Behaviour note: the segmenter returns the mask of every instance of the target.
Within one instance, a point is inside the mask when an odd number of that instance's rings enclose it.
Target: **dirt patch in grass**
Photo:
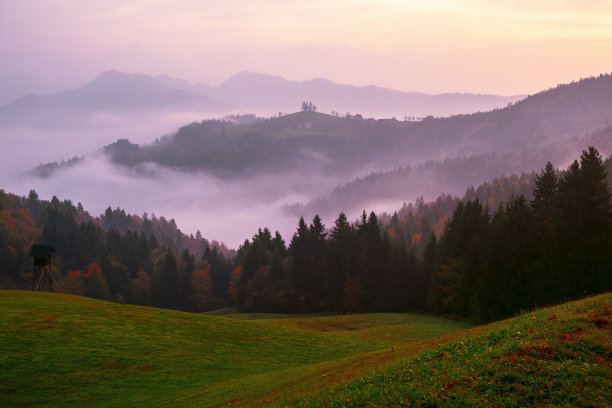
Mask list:
[[[130,311],[119,309],[106,310],[105,317],[109,319],[116,319],[118,318],[123,319],[127,319],[137,321],[143,321],[147,322],[150,321],[151,313],[144,309],[137,312],[135,311]]]
[[[53,315],[38,315],[36,320],[20,326],[20,329],[43,330],[41,329],[57,328],[56,324],[60,317]]]
[[[612,308],[607,307],[604,309],[599,309],[594,312],[589,314],[586,319],[589,323],[593,324],[600,329],[609,324],[609,321],[612,315]]]
[[[525,346],[521,347],[517,350],[517,356],[521,357],[534,358],[540,360],[554,360],[557,358],[557,354],[554,349],[547,344],[543,345],[527,344]]]
[[[561,333],[559,336],[559,341],[562,343],[573,343],[578,341],[582,339],[583,337],[583,332],[580,328],[576,331],[567,333]]]

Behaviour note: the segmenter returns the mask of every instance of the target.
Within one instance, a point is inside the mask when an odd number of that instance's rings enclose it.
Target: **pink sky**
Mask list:
[[[462,0],[458,1],[440,0],[417,1],[379,0],[298,1],[294,0],[104,0],[22,0],[0,1],[0,76],[28,72],[48,81],[71,85],[86,81],[109,68],[155,75],[162,74],[215,85],[242,70],[279,75],[294,81],[322,77],[338,82],[360,85],[372,84],[401,90],[433,93],[450,92],[471,92],[504,94],[533,93],[559,83],[612,71],[612,1],[499,0],[495,1]]]

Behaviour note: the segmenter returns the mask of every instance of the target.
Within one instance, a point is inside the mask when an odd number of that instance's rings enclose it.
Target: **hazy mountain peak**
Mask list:
[[[139,83],[143,84],[145,83],[154,86],[167,88],[165,85],[148,75],[140,73],[127,73],[112,69],[103,72],[88,84],[86,86],[94,84],[112,85],[120,83]]]
[[[311,101],[318,106],[320,111],[358,114],[377,117],[424,117],[429,115],[446,116],[484,111],[501,108],[524,97],[520,95],[507,97],[492,95],[464,94],[452,94],[432,95],[414,92],[405,92],[374,86],[358,86],[336,83],[327,79],[318,77],[305,81],[290,81],[279,76],[243,71],[232,76],[215,88],[211,88],[208,94],[219,100],[241,107],[245,110],[266,116],[280,112],[290,112],[300,108],[301,101]]]
[[[152,110],[164,110],[170,112],[225,111],[228,107],[199,93],[168,85],[163,81],[142,73],[127,73],[114,69],[103,72],[84,86],[74,89],[42,96],[36,95],[29,98],[22,98],[0,109],[0,123],[28,123],[40,125],[49,124],[66,124],[72,121],[84,119],[83,113],[113,112],[120,115],[129,115],[136,112],[144,112]]]
[[[255,73],[247,71],[242,71],[230,77],[221,84],[218,88],[222,88],[230,86],[243,85],[253,85],[257,83],[268,83],[266,84],[275,83],[287,83],[287,80],[280,76],[276,76],[267,74]]]
[[[51,85],[30,73],[24,72],[0,78],[0,106],[4,105],[26,95],[46,93],[51,90]]]

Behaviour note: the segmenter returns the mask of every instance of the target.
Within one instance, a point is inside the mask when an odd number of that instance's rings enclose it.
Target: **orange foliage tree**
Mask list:
[[[65,293],[83,296],[86,294],[86,289],[82,273],[79,269],[75,271],[71,271],[65,276],[61,279],[60,283],[62,291]]]
[[[141,305],[150,305],[151,296],[152,290],[152,285],[150,276],[141,267],[139,267],[135,278],[131,280],[132,294],[134,302]]]
[[[190,295],[192,306],[199,311],[205,310],[209,306],[214,303],[214,294],[211,277],[210,276],[210,265],[205,259],[191,275],[191,297]]]
[[[84,275],[87,290],[86,292],[87,296],[102,299],[108,299],[110,295],[109,294],[109,288],[108,284],[105,279],[99,266],[95,263],[90,263],[88,270]]]

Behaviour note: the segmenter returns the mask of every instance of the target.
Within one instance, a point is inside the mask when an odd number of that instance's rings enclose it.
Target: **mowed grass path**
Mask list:
[[[266,396],[319,376],[320,372],[332,366],[343,366],[379,350],[462,329],[469,325],[441,318],[398,314],[345,316],[299,319],[244,320],[117,304],[68,295],[11,291],[0,291],[0,406],[23,407],[201,407],[223,405],[258,405],[264,403]]]

